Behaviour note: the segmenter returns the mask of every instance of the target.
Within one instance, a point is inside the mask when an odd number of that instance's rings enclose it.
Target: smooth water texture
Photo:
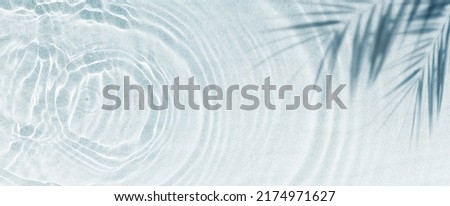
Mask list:
[[[351,2],[323,1],[124,1],[78,0],[60,1],[36,1],[0,0],[0,185],[446,185],[450,184],[450,126],[449,82],[447,77],[449,56],[448,49],[450,7],[446,1],[429,3],[393,3],[378,1]],[[261,84],[268,75],[276,85],[290,84],[297,88],[313,83],[324,85],[326,74],[333,75],[335,84],[348,84],[340,96],[348,106],[347,110],[338,109],[310,111],[303,108],[289,112],[280,107],[275,111],[261,106],[255,111],[231,110],[153,110],[107,111],[100,109],[103,103],[102,88],[110,84],[122,84],[123,76],[129,76],[135,84],[159,86],[172,83],[178,75],[183,83],[193,75],[199,85]]]

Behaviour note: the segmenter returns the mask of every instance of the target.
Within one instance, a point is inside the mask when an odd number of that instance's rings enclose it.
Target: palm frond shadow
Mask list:
[[[291,27],[277,28],[270,32],[276,32],[288,29],[298,31],[326,27],[333,32],[324,36],[331,39],[325,51],[316,74],[316,81],[324,72],[333,73],[335,65],[339,58],[344,58],[343,54],[344,38],[351,38],[352,43],[350,52],[345,54],[346,59],[350,58],[349,69],[350,80],[349,85],[353,95],[357,89],[357,85],[365,77],[369,80],[368,85],[374,85],[382,72],[397,70],[391,89],[386,92],[386,96],[395,98],[404,97],[406,92],[414,92],[415,98],[411,129],[410,145],[418,145],[421,119],[423,115],[427,115],[428,128],[430,132],[441,111],[446,71],[448,66],[450,29],[449,24],[449,1],[437,1],[425,4],[418,1],[404,3],[368,4],[362,10],[341,4],[334,6],[330,13],[323,12],[321,16],[328,20],[324,21],[322,17],[321,21],[299,24]],[[301,15],[311,15],[309,19],[315,19],[320,12],[309,12]],[[343,19],[338,15],[344,13],[352,13],[353,18]],[[402,57],[392,55],[395,50],[402,49]],[[327,10],[335,4],[326,4]],[[284,51],[279,51],[274,55],[279,55]],[[405,98],[398,101],[406,101]]]

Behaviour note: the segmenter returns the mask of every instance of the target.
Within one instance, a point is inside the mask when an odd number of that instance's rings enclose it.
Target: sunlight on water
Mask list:
[[[381,19],[385,8],[375,4],[294,3],[271,1],[253,3],[222,1],[211,2],[131,1],[72,0],[59,2],[0,0],[0,185],[308,185],[427,184],[448,184],[450,171],[448,127],[444,123],[450,118],[445,100],[447,88],[443,89],[443,104],[439,121],[435,122],[432,132],[428,131],[428,104],[433,105],[437,102],[422,103],[416,100],[417,83],[405,84],[404,80],[413,73],[412,80],[427,73],[418,70],[438,41],[433,41],[446,27],[449,12],[444,8],[433,21],[437,28],[424,28],[417,22],[407,23],[408,15],[390,28],[406,28],[410,35],[395,31],[390,40],[375,38],[389,34],[377,33],[376,25],[362,22]],[[102,110],[102,89],[107,85],[122,84],[124,76],[129,76],[134,84],[155,86],[155,96],[161,97],[161,85],[170,85],[177,76],[184,82],[193,75],[199,85],[261,84],[269,75],[276,85],[290,84],[300,87],[313,83],[324,85],[326,74],[334,74],[335,84],[344,83],[352,87],[342,94],[350,109],[309,111],[303,108],[291,112],[283,109],[271,110],[261,107],[253,111],[231,110],[175,110]],[[390,12],[397,14],[406,12],[395,6]],[[418,7],[417,15],[426,10],[426,4]],[[135,97],[131,106],[136,108],[138,103]],[[431,98],[432,90],[422,98]],[[424,48],[424,52],[408,53]],[[408,87],[394,87],[402,83]],[[364,28],[370,30],[365,36]],[[409,70],[411,64],[418,66]]]

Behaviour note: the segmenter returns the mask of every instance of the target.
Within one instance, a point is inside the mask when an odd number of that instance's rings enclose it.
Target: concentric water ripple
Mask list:
[[[91,176],[98,185],[108,180],[112,183],[136,178],[137,174],[126,174],[133,168],[140,168],[142,172],[154,170],[152,176],[159,177],[152,181],[158,184],[174,182],[183,175],[178,173],[188,170],[193,161],[198,161],[201,150],[207,147],[209,128],[215,124],[208,122],[209,115],[199,112],[185,112],[184,118],[189,117],[190,121],[186,122],[171,110],[163,111],[132,111],[117,110],[112,112],[99,110],[103,100],[101,94],[103,86],[121,82],[124,76],[129,76],[136,85],[152,85],[156,88],[169,84],[175,76],[194,76],[203,83],[205,75],[215,75],[204,68],[204,64],[214,64],[214,60],[207,59],[203,50],[201,41],[192,34],[185,22],[182,22],[167,10],[157,5],[146,5],[150,8],[137,10],[129,6],[117,4],[108,5],[109,11],[99,2],[91,4],[48,3],[36,6],[34,10],[39,16],[29,20],[38,22],[38,33],[33,34],[35,39],[23,48],[11,49],[7,52],[20,56],[13,59],[24,59],[24,61],[11,63],[17,67],[11,85],[10,104],[16,137],[8,154],[20,158],[29,155],[29,150],[36,152],[42,148],[51,148],[52,157],[38,153],[45,161],[70,161],[62,164],[73,164],[78,166],[74,168],[64,168],[54,177],[64,177],[70,169],[79,169],[98,174]],[[80,32],[84,34],[61,39],[46,29],[55,30],[62,33]],[[76,171],[78,178],[59,180],[71,184],[92,184],[89,179],[81,181]],[[22,167],[16,159],[8,158],[9,167]],[[58,20],[52,16],[58,16],[58,12],[62,12],[67,19]],[[57,28],[65,24],[75,24],[78,26]],[[113,38],[120,31],[125,38]],[[162,162],[168,170],[159,170]],[[182,135],[173,132],[186,130]],[[14,152],[12,147],[14,144],[18,145]],[[179,148],[190,144],[192,147]],[[54,23],[54,28],[47,28]],[[191,138],[185,136],[187,132]]]

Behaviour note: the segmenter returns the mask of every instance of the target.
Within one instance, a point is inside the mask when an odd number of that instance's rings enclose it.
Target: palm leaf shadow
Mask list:
[[[414,113],[412,119],[410,144],[418,145],[421,119],[422,115],[427,115],[428,128],[431,133],[433,122],[437,120],[442,106],[446,70],[448,66],[448,48],[450,32],[449,21],[449,13],[447,7],[450,3],[446,1],[436,1],[424,4],[417,0],[413,2],[380,4],[369,4],[368,9],[362,11],[340,4],[329,4],[325,6],[335,8],[328,14],[323,11],[322,16],[329,17],[327,21],[310,22],[306,24],[301,24],[290,27],[278,28],[271,31],[275,32],[285,30],[298,30],[313,29],[317,27],[327,27],[333,31],[332,35],[325,35],[332,38],[326,49],[316,74],[316,81],[325,71],[333,73],[335,64],[341,55],[345,36],[352,38],[351,53],[345,55],[350,58],[349,72],[351,93],[354,93],[364,74],[368,76],[369,86],[375,84],[382,71],[404,68],[400,74],[395,77],[397,83],[385,95],[395,98],[402,98],[399,102],[406,101],[404,92],[415,92]],[[405,49],[403,56],[394,60],[390,56],[394,45],[398,46],[412,49]],[[355,17],[347,20],[341,20],[339,14],[352,12]],[[311,15],[311,20],[319,13],[311,12],[301,15]],[[408,38],[416,39],[414,43],[405,43]],[[280,55],[283,50],[274,54]],[[348,29],[353,25],[353,30]],[[291,45],[289,49],[297,45]],[[387,65],[387,61],[392,63]]]

